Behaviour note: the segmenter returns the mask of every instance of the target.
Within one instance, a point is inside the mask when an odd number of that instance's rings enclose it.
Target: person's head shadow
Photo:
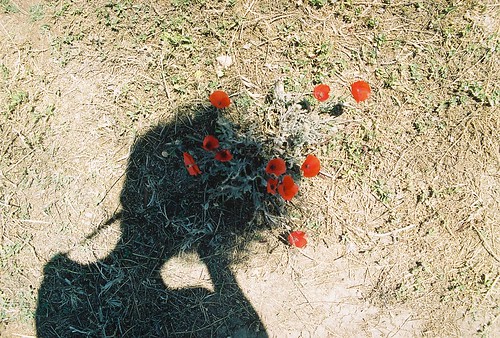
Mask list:
[[[255,233],[257,205],[264,202],[263,182],[256,169],[265,166],[260,144],[254,140],[237,134],[237,127],[222,117],[217,124],[219,112],[213,109],[188,109],[186,114],[181,109],[173,122],[158,125],[137,138],[130,153],[123,188],[120,196],[121,211],[106,223],[120,222],[121,238],[112,252],[103,259],[90,264],[80,264],[71,260],[66,253],[57,254],[45,267],[36,313],[36,328],[38,337],[163,337],[178,336],[217,337],[238,336],[263,337],[267,336],[259,317],[239,287],[231,267],[235,253],[245,249],[241,246]],[[163,265],[171,258],[185,251],[195,252],[207,267],[214,291],[201,287],[170,288],[165,284],[160,273]],[[201,148],[203,137],[210,134],[221,138],[220,149],[228,147],[234,158],[228,162],[214,160],[214,154]],[[183,161],[183,152],[188,152],[197,160],[202,174],[190,177]]]

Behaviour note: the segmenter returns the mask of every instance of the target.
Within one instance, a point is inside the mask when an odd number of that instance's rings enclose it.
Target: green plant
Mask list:
[[[4,13],[18,13],[19,11],[18,7],[13,3],[9,0],[0,0],[0,6],[3,10]]]
[[[328,0],[309,0],[309,4],[317,8],[320,8],[327,4]]]
[[[366,24],[368,28],[372,29],[376,28],[379,24],[377,18],[375,17],[371,17],[366,20]]]
[[[9,79],[10,73],[10,72],[8,68],[3,64],[1,64],[0,67],[0,72],[4,81]]]
[[[486,102],[487,100],[487,95],[483,86],[482,83],[481,83],[477,81],[473,81],[475,82],[463,82],[460,89],[464,92],[466,93],[476,101],[482,103]]]
[[[32,21],[34,22],[43,19],[44,15],[44,6],[41,4],[37,4],[32,6],[31,6],[29,10],[31,22]]]
[[[390,202],[391,194],[388,190],[385,184],[385,183],[380,180],[377,179],[374,183],[373,181],[372,188],[371,186],[372,191],[375,195],[380,201],[381,202],[386,205]]]
[[[11,94],[7,109],[9,113],[11,113],[19,106],[27,101],[28,97],[28,93],[24,91],[19,91]]]

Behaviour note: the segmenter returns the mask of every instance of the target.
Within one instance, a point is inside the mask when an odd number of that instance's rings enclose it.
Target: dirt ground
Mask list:
[[[500,117],[500,7],[496,1],[259,1],[172,0],[168,2],[116,0],[108,1],[0,1],[0,337],[58,336],[55,332],[41,330],[45,296],[78,291],[76,285],[95,288],[98,297],[116,287],[115,297],[125,290],[170,290],[169,297],[184,297],[186,290],[203,295],[201,325],[169,333],[173,336],[368,337],[494,337],[500,335]],[[231,125],[231,139],[241,145],[240,153],[285,157],[297,174],[301,156],[315,152],[323,167],[319,176],[300,180],[300,192],[291,204],[277,200],[274,214],[246,194],[235,204],[204,204],[211,183],[186,176],[177,147],[196,144],[205,133],[228,126],[196,117],[213,111],[207,98],[216,88],[230,93],[232,104],[224,113]],[[128,243],[153,233],[129,234],[132,217],[136,223],[169,225],[168,231],[151,235],[151,243],[135,253],[142,270],[126,264]],[[119,261],[122,271],[153,271],[161,275],[148,286],[123,282],[134,276],[110,278]],[[368,101],[356,103],[349,92],[350,83],[360,79],[369,82],[373,91]],[[282,239],[288,230],[305,230],[309,241],[305,249],[291,248]],[[101,332],[72,328],[74,336],[127,336],[128,332],[151,332],[134,326],[130,331]],[[80,298],[63,297],[59,322],[71,321]],[[320,104],[311,95],[313,87],[321,82],[331,86],[330,100]],[[61,284],[50,284],[49,272],[67,275]],[[136,306],[156,307],[137,293]],[[237,323],[228,316],[239,313],[247,319]],[[196,320],[172,315],[173,322]],[[123,318],[136,318],[122,307]],[[168,254],[153,256],[164,246]],[[216,310],[229,309],[227,319]],[[91,280],[101,273],[105,280]],[[149,165],[154,171],[142,173]]]

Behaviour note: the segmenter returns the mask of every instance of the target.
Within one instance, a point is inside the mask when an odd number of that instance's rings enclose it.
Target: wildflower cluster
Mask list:
[[[204,185],[205,194],[203,208],[207,211],[211,206],[218,207],[223,203],[231,201],[251,199],[253,203],[252,207],[258,210],[262,210],[263,194],[259,192],[260,175],[258,171],[258,163],[256,159],[260,153],[260,144],[248,137],[243,137],[237,131],[231,121],[222,114],[217,114],[216,110],[202,116],[207,119],[199,128],[209,127],[208,131],[196,138],[188,135],[186,139],[195,140],[195,143],[190,142],[190,146],[186,150],[185,145],[179,145],[184,157],[184,165],[189,175],[199,178],[199,182]],[[222,91],[215,91],[209,97],[210,104],[218,110],[225,109],[231,105],[231,101],[228,95]]]
[[[290,174],[287,174],[287,166],[285,160],[279,157],[269,160],[265,168],[266,179],[262,179],[266,182],[266,190],[268,194],[274,195],[278,194],[287,202],[291,201],[298,193],[299,187]],[[206,135],[200,145],[202,149],[209,153],[213,153],[213,158],[220,163],[232,162],[233,156],[230,150],[220,146],[219,139],[213,135]],[[300,168],[303,176],[309,178],[317,176],[320,172],[321,167],[320,160],[313,154],[307,155]],[[351,93],[355,101],[359,103],[367,99],[371,92],[370,86],[364,81],[358,81],[351,84]],[[212,93],[209,97],[210,104],[218,109],[224,109],[230,106],[231,102],[229,95],[223,91],[217,90]],[[202,174],[201,170],[192,155],[188,152],[184,150],[183,155],[185,168],[191,176],[196,176]],[[307,243],[307,234],[302,231],[296,230],[289,233],[288,239],[289,245],[301,248],[305,247]],[[320,84],[315,87],[312,94],[318,101],[323,102],[328,100],[330,96],[330,87],[325,84]],[[236,178],[245,170],[233,165],[239,172],[235,175],[234,173],[224,180],[223,183]],[[219,170],[211,171],[212,174],[219,174],[223,172]],[[248,179],[254,181],[257,176]],[[245,159],[238,159],[238,161],[245,162]],[[252,191],[244,188],[245,191]],[[237,187],[232,187],[234,191]]]
[[[286,164],[284,160],[280,158],[274,158],[269,161],[264,171],[270,176],[267,180],[267,192],[273,195],[275,195],[277,191],[285,201],[290,201],[297,193],[299,189],[298,185],[294,181],[291,175],[284,175],[286,172]],[[315,155],[309,154],[301,167],[304,177],[315,177],[320,171],[320,161]]]
[[[204,149],[211,152],[215,152],[215,159],[221,162],[226,162],[230,161],[233,157],[229,150],[227,149],[219,149],[219,142],[217,138],[211,135],[207,135],[203,141],[203,146],[202,144],[203,149]]]
[[[279,158],[276,158],[269,161],[267,165],[265,170],[267,174],[272,176],[267,180],[267,192],[274,195],[277,190],[284,200],[289,201],[296,195],[299,189],[298,185],[294,182],[293,178],[289,175],[281,176],[286,173],[286,164],[284,160]]]
[[[280,158],[270,159],[265,170],[267,174],[271,176],[267,180],[267,192],[273,195],[275,195],[277,191],[285,201],[289,201],[297,194],[299,187],[290,175],[284,175],[286,172],[286,164],[284,160]],[[315,155],[309,154],[306,158],[301,167],[304,177],[315,177],[320,171],[320,161]],[[293,231],[289,234],[288,239],[290,245],[302,248],[307,244],[306,235],[303,231]]]
[[[233,157],[231,153],[228,149],[219,149],[219,140],[215,136],[211,135],[207,135],[203,141],[202,148],[210,152],[215,152],[214,158],[218,161],[222,162],[226,162],[230,161]],[[183,153],[185,167],[190,175],[196,176],[202,173],[193,157],[187,152]]]
[[[371,93],[371,89],[368,83],[362,80],[360,80],[351,84],[351,93],[353,97],[357,103],[364,101],[369,97]],[[320,84],[315,87],[313,91],[313,95],[318,101],[322,102],[328,100],[330,91],[330,87],[325,84]]]

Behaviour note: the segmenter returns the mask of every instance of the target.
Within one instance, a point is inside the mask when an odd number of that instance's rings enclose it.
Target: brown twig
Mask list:
[[[368,232],[366,233],[370,236],[376,237],[380,237],[391,236],[401,232],[415,228],[416,226],[415,224],[411,224],[407,226],[402,228],[396,229],[388,232],[382,233]]]
[[[473,225],[472,226],[472,227],[479,237],[481,241],[483,246],[488,253],[498,262],[500,262],[500,258],[492,251],[486,243],[486,240],[479,230]]]

